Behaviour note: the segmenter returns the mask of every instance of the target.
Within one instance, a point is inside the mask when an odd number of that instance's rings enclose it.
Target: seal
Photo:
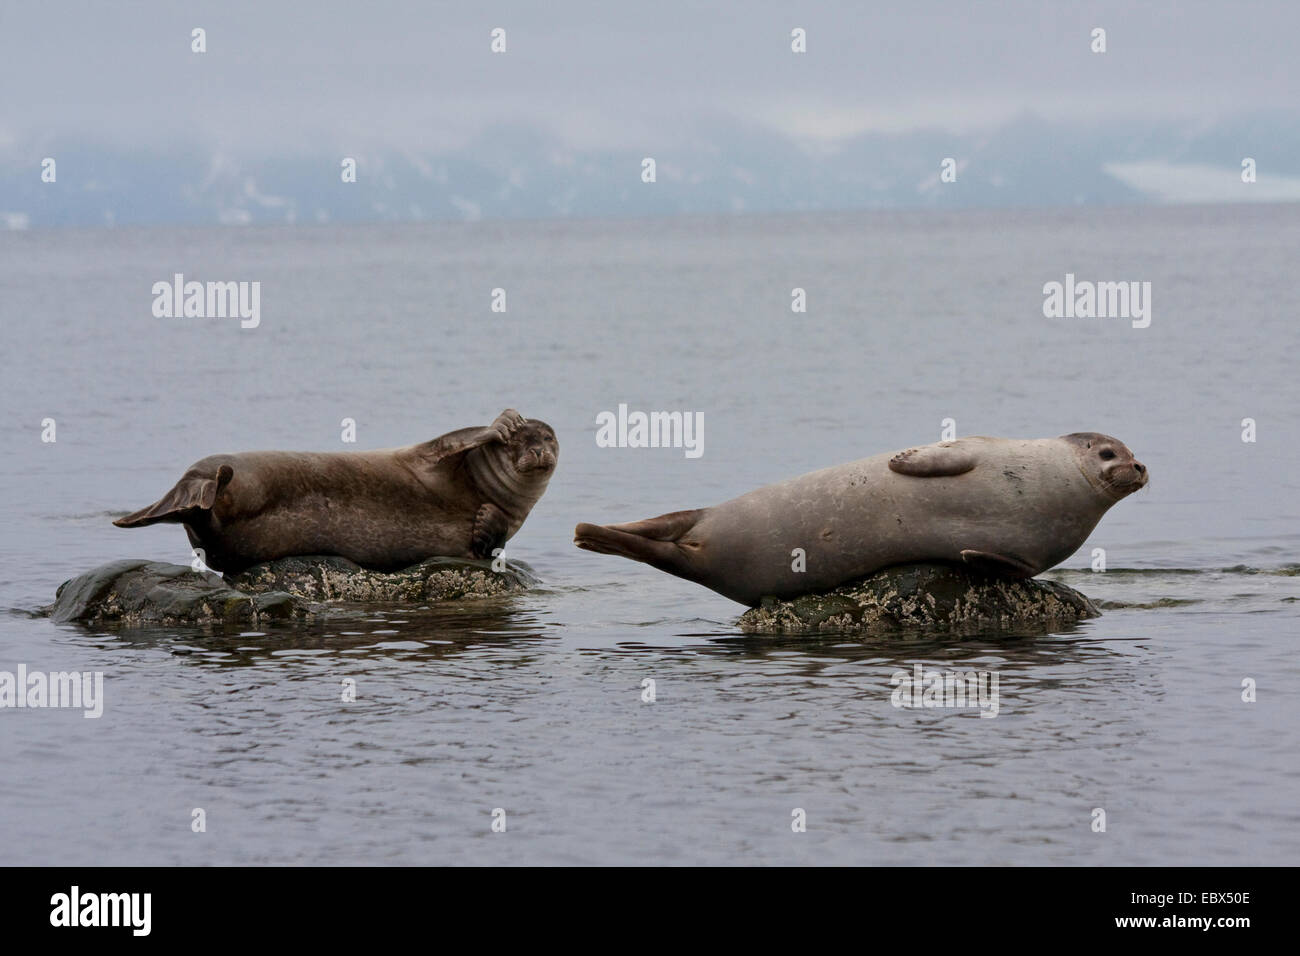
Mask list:
[[[208,567],[228,573],[277,558],[302,555],[338,555],[370,570],[394,571],[433,557],[487,558],[517,532],[545,490],[558,461],[558,442],[552,427],[507,408],[490,425],[464,428],[422,443],[395,449],[332,453],[265,451],[207,456],[190,467],[172,489],[155,504],[113,522],[128,529],[162,522],[181,523]]]
[[[675,512],[636,522],[603,526],[584,523],[574,529],[578,548],[630,558],[705,586],[745,605],[756,606],[764,597],[789,598],[830,589],[892,565],[928,561],[963,562],[986,573],[1015,578],[1028,578],[1066,559],[1079,548],[1110,506],[1148,483],[1147,470],[1123,443],[1102,433],[1087,432],[1036,440],[971,437],[870,457],[760,488],[714,507]]]

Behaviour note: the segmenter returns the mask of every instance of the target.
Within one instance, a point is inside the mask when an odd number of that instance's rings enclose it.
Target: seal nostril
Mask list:
[[[1136,470],[1139,474],[1145,474],[1146,470],[1145,466],[1139,462],[1135,462],[1134,466]]]

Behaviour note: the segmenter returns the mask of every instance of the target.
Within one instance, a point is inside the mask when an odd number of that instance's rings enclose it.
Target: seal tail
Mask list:
[[[686,554],[676,541],[696,524],[702,513],[702,509],[670,513],[641,521],[605,526],[583,523],[576,525],[574,543],[580,548],[599,553],[612,554],[643,562],[671,574],[691,578]]]
[[[186,475],[165,495],[157,502],[145,508],[113,521],[114,526],[126,528],[146,526],[162,522],[173,523],[185,522],[197,510],[210,510],[215,503],[217,495],[233,476],[233,469],[228,465],[221,465],[214,477],[203,477],[199,475]]]

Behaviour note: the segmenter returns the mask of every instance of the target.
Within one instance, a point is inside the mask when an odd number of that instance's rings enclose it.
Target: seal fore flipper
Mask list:
[[[894,456],[887,466],[896,473],[916,477],[935,477],[959,475],[970,471],[976,466],[975,453],[954,443],[939,443],[909,449]]]
[[[114,525],[125,528],[145,526],[163,522],[180,523],[197,510],[210,510],[215,503],[218,494],[233,477],[233,469],[228,465],[221,465],[214,476],[208,477],[193,475],[184,476],[162,499],[152,505],[114,521]]]
[[[1035,574],[1036,570],[1024,560],[1016,556],[995,554],[973,550],[961,550],[962,559],[976,569],[990,575],[1014,578],[1029,578]]]
[[[490,503],[484,503],[478,510],[474,522],[471,538],[471,552],[474,557],[484,559],[492,557],[494,550],[504,547],[508,537],[509,523],[507,516],[501,509]]]
[[[456,430],[415,446],[419,453],[432,464],[493,442],[508,442],[518,427],[528,421],[513,409],[506,409],[488,426],[472,426]]]

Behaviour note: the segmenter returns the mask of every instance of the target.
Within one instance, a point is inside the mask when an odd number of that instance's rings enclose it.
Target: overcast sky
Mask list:
[[[779,129],[808,146],[864,131],[989,126],[1029,108],[1052,120],[1094,121],[1133,116],[1208,118],[1225,114],[1295,108],[1300,99],[1298,2],[908,2],[904,3],[620,2],[437,3],[425,0],[316,0],[312,2],[50,2],[0,7],[0,146],[15,147],[73,138],[116,142],[151,149],[196,140],[238,153],[298,145],[453,148],[490,123],[528,121],[580,147],[658,147],[693,135],[700,125],[727,116]],[[190,53],[191,28],[206,28],[208,53]],[[507,30],[508,53],[488,52],[493,27]],[[1108,53],[1090,52],[1090,30],[1107,29]],[[808,53],[790,52],[790,30],[806,28]]]

